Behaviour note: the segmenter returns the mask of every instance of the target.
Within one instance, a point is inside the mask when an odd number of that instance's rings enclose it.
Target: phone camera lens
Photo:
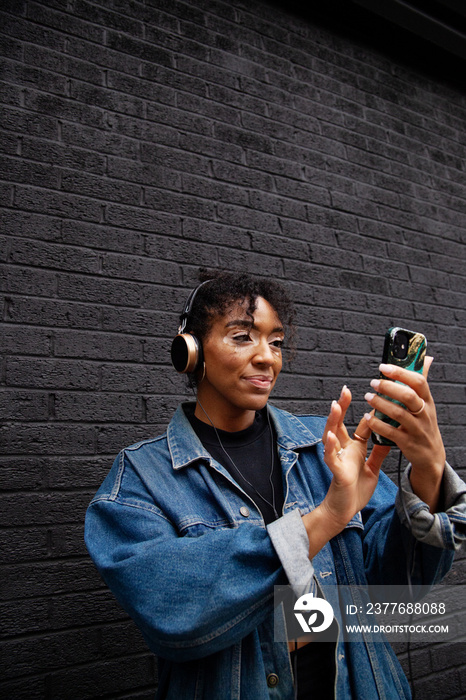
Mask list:
[[[407,334],[403,332],[396,333],[394,340],[393,353],[394,357],[398,359],[403,360],[407,357],[408,351],[409,340]]]

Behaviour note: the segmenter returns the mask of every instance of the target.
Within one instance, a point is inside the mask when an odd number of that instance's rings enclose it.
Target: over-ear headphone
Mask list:
[[[172,364],[176,371],[180,373],[191,373],[199,369],[203,362],[203,355],[201,342],[191,333],[185,333],[185,331],[195,298],[199,289],[212,280],[206,280],[199,285],[192,291],[187,300],[183,311],[180,317],[180,325],[171,347],[171,358]]]

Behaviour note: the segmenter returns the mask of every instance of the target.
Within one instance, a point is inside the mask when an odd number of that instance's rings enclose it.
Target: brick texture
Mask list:
[[[205,0],[5,0],[0,9],[1,161],[0,287],[2,291],[0,348],[2,587],[0,614],[3,648],[0,694],[6,700],[152,697],[157,683],[157,665],[138,632],[106,590],[85,551],[82,535],[85,508],[121,447],[162,431],[178,401],[186,395],[185,383],[169,368],[168,349],[187,290],[196,283],[199,265],[246,271],[285,279],[297,303],[299,324],[296,355],[286,366],[274,402],[290,410],[324,413],[344,382],[353,389],[352,425],[366,408],[362,398],[377,367],[386,326],[400,324],[426,333],[435,362],[430,376],[450,462],[465,476],[466,294],[465,278],[466,148],[466,95],[447,75],[434,74],[377,47],[317,16],[290,11],[285,3]],[[420,696],[440,700],[466,697],[463,647],[428,644],[413,651],[413,677]],[[460,553],[448,580],[466,583],[466,563]],[[400,644],[399,656],[408,669],[407,650]]]

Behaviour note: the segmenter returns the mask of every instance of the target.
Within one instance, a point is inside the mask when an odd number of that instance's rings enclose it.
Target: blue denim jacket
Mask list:
[[[180,406],[164,435],[123,449],[89,507],[86,518],[86,545],[99,571],[123,608],[134,618],[151,650],[159,657],[159,689],[156,697],[177,700],[293,700],[293,676],[286,642],[274,642],[274,586],[289,583],[302,592],[324,582],[345,585],[372,583],[404,584],[406,568],[402,552],[412,537],[400,521],[402,510],[395,506],[396,488],[382,473],[373,498],[360,514],[310,561],[308,557],[308,538],[300,517],[324,500],[332,475],[324,463],[321,437],[326,419],[313,416],[299,417],[269,406],[276,431],[284,484],[285,502],[282,516],[266,528],[258,508],[220,464],[215,462],[199,441]],[[466,486],[447,465],[444,490],[446,512],[432,517],[425,505],[414,496],[405,478],[408,506],[418,544],[413,580],[437,583],[452,565],[453,551],[466,535]],[[410,698],[408,683],[388,643],[354,642],[345,644],[341,636],[336,646],[335,697],[339,699]]]

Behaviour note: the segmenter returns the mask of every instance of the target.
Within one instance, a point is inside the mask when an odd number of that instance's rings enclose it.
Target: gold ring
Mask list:
[[[369,438],[363,438],[360,436],[355,432],[353,434],[353,438],[361,442],[365,442],[364,443],[368,442]]]
[[[416,411],[410,411],[411,415],[416,416],[420,415],[423,412],[425,407],[425,403],[424,399],[421,399],[422,403],[422,404],[421,408]]]

